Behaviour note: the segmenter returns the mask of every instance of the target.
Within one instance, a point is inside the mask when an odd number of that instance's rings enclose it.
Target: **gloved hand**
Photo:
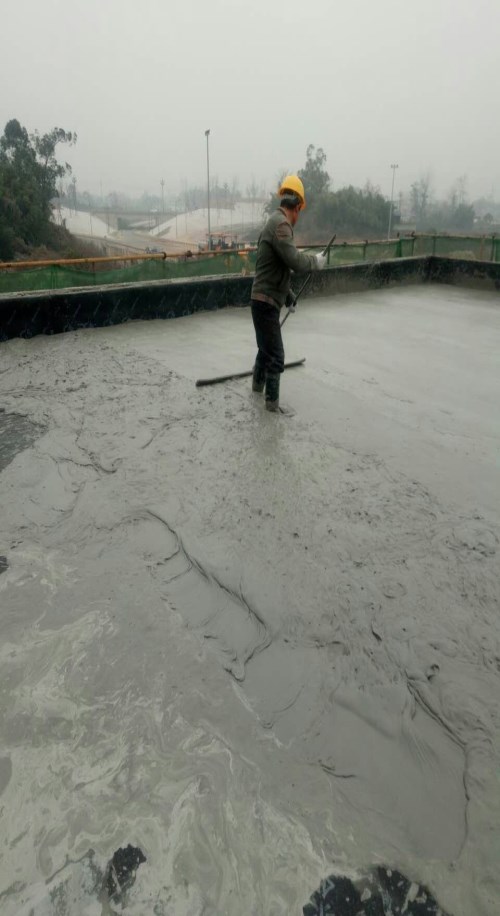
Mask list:
[[[317,267],[320,271],[321,270],[327,265],[327,255],[322,252],[315,255],[315,256],[317,263]]]
[[[295,313],[296,307],[297,299],[293,291],[289,289],[286,299],[285,304],[288,309],[293,313]]]

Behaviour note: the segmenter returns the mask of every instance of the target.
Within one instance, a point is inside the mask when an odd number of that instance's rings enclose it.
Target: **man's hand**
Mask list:
[[[327,255],[322,252],[315,255],[315,256],[317,263],[317,268],[318,270],[322,270],[327,264]]]
[[[297,299],[295,295],[292,290],[288,291],[286,299],[285,304],[288,309],[293,313],[295,312],[296,308]]]

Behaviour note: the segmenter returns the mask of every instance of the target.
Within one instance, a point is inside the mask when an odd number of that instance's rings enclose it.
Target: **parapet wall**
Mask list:
[[[428,281],[462,286],[474,289],[480,289],[500,291],[500,263],[488,261],[477,261],[473,259],[436,257],[429,257]]]
[[[165,319],[186,316],[198,311],[249,305],[252,276],[224,275],[189,279],[142,282],[125,284],[6,294],[0,295],[0,340],[63,332],[82,328],[112,325],[132,320]],[[426,256],[395,259],[333,267],[313,275],[305,296],[324,296],[412,283],[443,282],[500,290],[500,264]]]

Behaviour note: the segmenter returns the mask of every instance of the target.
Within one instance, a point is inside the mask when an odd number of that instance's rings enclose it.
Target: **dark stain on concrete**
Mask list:
[[[21,452],[30,447],[37,438],[45,432],[44,427],[34,423],[27,417],[16,413],[7,413],[0,409],[0,472]],[[0,573],[7,567],[2,567],[2,561],[6,558],[0,558]]]
[[[135,882],[136,873],[140,865],[146,861],[146,857],[140,848],[128,844],[127,847],[120,847],[113,855],[107,867],[104,879],[103,892],[106,897],[115,903],[125,903],[124,896]]]
[[[303,907],[303,916],[361,916],[437,916],[447,916],[425,886],[411,881],[398,871],[384,867],[378,867],[366,876],[356,881],[343,876],[330,876],[311,897],[310,902]]]

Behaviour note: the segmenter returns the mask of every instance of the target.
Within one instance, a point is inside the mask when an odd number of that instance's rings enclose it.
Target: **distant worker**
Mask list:
[[[269,218],[259,237],[255,273],[251,295],[251,306],[258,350],[253,372],[252,391],[263,392],[265,387],[265,402],[267,410],[279,412],[280,376],[284,368],[284,352],[280,324],[280,311],[283,304],[292,307],[296,299],[290,289],[291,272],[302,273],[322,269],[326,264],[327,258],[325,254],[307,255],[297,251],[294,240],[293,229],[297,222],[300,212],[306,205],[303,183],[297,175],[290,175],[284,179],[279,189],[280,206]]]

